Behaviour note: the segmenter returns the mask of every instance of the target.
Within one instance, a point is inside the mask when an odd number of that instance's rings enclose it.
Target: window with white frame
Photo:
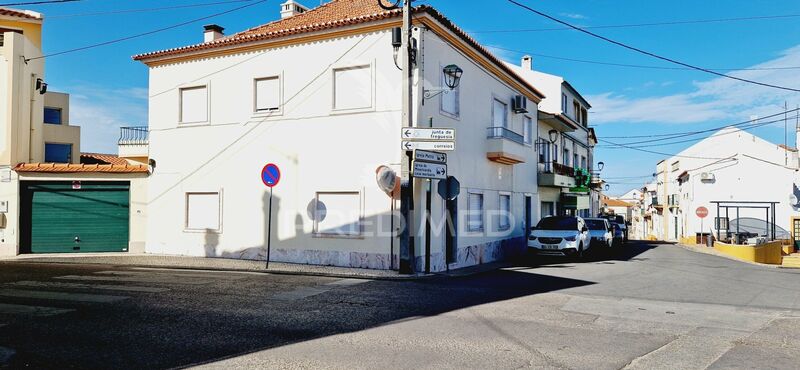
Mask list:
[[[511,228],[510,221],[511,217],[510,216],[511,194],[503,194],[501,193],[499,197],[499,219],[498,226],[499,230],[507,230]]]
[[[484,204],[483,199],[483,193],[470,192],[468,195],[468,212],[467,227],[468,231],[482,231],[484,227],[484,222],[483,218],[484,214],[483,209]]]
[[[441,104],[440,109],[443,113],[456,118],[460,116],[460,85],[454,88],[453,90],[449,90],[441,94],[440,103]],[[442,72],[441,77],[441,86],[446,86],[446,77]]]
[[[180,115],[179,119],[181,123],[189,123],[208,122],[208,95],[207,86],[197,86],[195,87],[180,88]]]
[[[277,75],[272,77],[254,79],[255,87],[255,112],[267,112],[280,110],[281,104],[281,86],[280,79]]]
[[[220,199],[220,192],[190,192],[186,194],[186,211],[185,226],[186,230],[207,231],[221,231]]]
[[[334,69],[334,91],[333,106],[335,110],[341,110],[364,109],[372,107],[372,96],[373,90],[372,85],[372,70],[370,65]]]
[[[492,108],[492,117],[493,115],[492,126],[495,127],[502,127],[507,128],[507,104],[496,98],[494,98]]]
[[[526,116],[526,117],[523,118],[523,135],[525,144],[529,144],[528,145],[532,144],[533,126],[533,122],[532,118]]]
[[[566,94],[564,93],[562,93],[561,107],[562,113],[565,114],[567,113],[568,105],[568,99]]]
[[[566,166],[570,166],[570,151],[568,148],[564,148],[563,151],[563,164]]]
[[[362,217],[361,194],[358,192],[316,192],[314,223],[314,233],[318,235],[339,236],[360,236],[362,233]]]
[[[550,161],[550,155],[551,153],[550,148],[550,144],[547,140],[543,138],[539,138],[539,163],[549,163]]]

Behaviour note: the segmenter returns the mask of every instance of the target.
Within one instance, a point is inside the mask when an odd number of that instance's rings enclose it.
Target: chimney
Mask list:
[[[297,2],[293,0],[288,0],[281,4],[281,12],[280,10],[281,19],[285,19],[305,12],[309,10],[308,8]]]
[[[529,55],[526,55],[522,57],[521,64],[522,68],[528,70],[533,70],[532,61],[533,58]]]
[[[218,25],[214,24],[204,25],[204,42],[208,42],[216,40],[221,38],[225,35],[223,34],[224,28]]]

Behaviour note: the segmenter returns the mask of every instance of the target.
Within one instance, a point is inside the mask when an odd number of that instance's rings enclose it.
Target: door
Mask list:
[[[800,250],[800,218],[793,218],[792,223],[792,233],[794,241],[795,250]]]
[[[532,196],[525,196],[525,231],[524,235],[526,239],[530,235],[532,224]]]
[[[21,249],[28,253],[120,252],[128,251],[129,233],[129,182],[79,182],[21,182],[21,208],[20,231]]]

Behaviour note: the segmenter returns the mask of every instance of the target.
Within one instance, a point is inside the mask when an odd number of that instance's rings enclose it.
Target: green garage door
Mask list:
[[[129,182],[23,182],[21,186],[22,205],[21,234],[23,248],[31,253],[119,252],[128,250],[129,234]]]

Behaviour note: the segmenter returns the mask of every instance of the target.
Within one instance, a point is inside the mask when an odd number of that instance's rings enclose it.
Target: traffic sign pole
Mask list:
[[[272,210],[273,188],[274,187],[270,187],[269,205],[268,214],[268,237],[267,242],[266,265],[266,269],[269,269],[269,264],[271,248],[271,226]]]
[[[273,163],[269,163],[262,168],[261,175],[261,179],[265,186],[267,186],[270,190],[268,212],[268,223],[266,253],[266,269],[269,269],[269,264],[271,248],[271,229],[273,189],[280,182],[281,174],[279,167]]]

